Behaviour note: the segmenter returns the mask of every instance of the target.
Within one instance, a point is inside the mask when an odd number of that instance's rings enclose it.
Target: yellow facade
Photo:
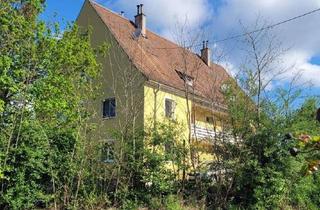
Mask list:
[[[117,41],[105,24],[97,14],[88,1],[86,1],[78,18],[77,23],[82,31],[91,28],[91,41],[93,47],[99,47],[106,43],[109,47],[107,57],[100,57],[98,59],[102,66],[100,76],[95,82],[98,88],[96,99],[88,103],[88,108],[92,116],[92,120],[96,125],[95,132],[91,134],[93,139],[101,141],[112,139],[111,133],[116,132],[120,132],[130,124],[130,129],[143,129],[143,110],[140,108],[143,107],[143,90],[145,78],[134,66],[123,49],[119,45]],[[114,97],[116,100],[116,116],[108,119],[102,117],[102,103],[105,99]]]
[[[221,133],[223,125],[222,122],[223,118],[220,113],[214,111],[208,108],[203,107],[195,105],[193,106],[192,119],[192,123],[194,123],[197,125],[206,129],[214,130]],[[208,121],[208,117],[212,119],[212,121]]]
[[[169,99],[173,100],[176,104],[173,120],[179,124],[183,129],[181,139],[188,139],[189,133],[189,125],[190,119],[189,121],[187,117],[191,115],[187,113],[191,111],[192,102],[188,101],[189,105],[187,107],[187,100],[183,97],[176,94],[171,93],[163,91],[160,87],[160,85],[157,87],[153,87],[145,85],[144,88],[144,126],[147,127],[153,126],[152,124],[155,122],[164,122],[168,120],[165,115],[165,99]]]
[[[190,101],[187,101],[183,91],[179,91],[172,88],[171,89],[162,84],[154,82],[151,86],[150,83],[132,63],[125,52],[120,46],[110,31],[98,16],[92,7],[86,2],[78,18],[77,22],[81,29],[92,28],[92,45],[97,47],[106,42],[110,45],[107,58],[99,58],[102,68],[101,76],[96,82],[99,86],[97,98],[88,104],[88,108],[92,111],[92,119],[96,124],[96,131],[93,135],[93,138],[100,140],[111,138],[110,133],[116,130],[127,129],[129,124],[131,130],[138,129],[144,129],[153,125],[154,122],[164,122],[168,120],[165,114],[165,100],[170,99],[176,103],[173,120],[179,124],[181,128],[180,140],[184,140],[189,147],[188,142],[191,132],[191,128],[194,124],[203,127],[207,129],[221,131],[222,129],[220,114]],[[111,97],[115,97],[117,106],[116,115],[114,118],[106,119],[102,119],[102,101]],[[200,162],[215,159],[209,152],[199,151],[199,158]],[[214,123],[208,122],[206,117],[213,117]],[[133,82],[131,78],[135,78]]]
[[[171,99],[176,103],[174,120],[180,125],[181,125],[182,129],[180,141],[185,140],[187,148],[188,146],[189,131],[191,136],[193,144],[205,144],[210,150],[211,142],[206,140],[196,139],[192,134],[192,126],[196,125],[205,128],[203,129],[213,130],[218,132],[222,131],[223,124],[221,123],[223,118],[222,118],[220,113],[214,111],[209,108],[202,107],[193,102],[190,99],[187,106],[187,101],[183,94],[172,93],[172,91],[168,91],[163,89],[161,84],[153,85],[154,86],[146,85],[144,87],[144,127],[148,127],[153,126],[153,122],[165,122],[168,120],[165,116],[165,99]],[[206,161],[214,160],[214,157],[210,151],[206,151],[199,149],[197,152],[199,160],[199,164]],[[214,122],[207,122],[207,117],[212,117]]]

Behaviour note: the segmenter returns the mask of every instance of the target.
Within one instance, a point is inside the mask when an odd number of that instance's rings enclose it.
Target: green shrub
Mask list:
[[[178,196],[174,195],[170,195],[168,196],[167,196],[165,200],[165,204],[166,210],[183,210],[182,206],[181,208],[180,198]]]
[[[122,206],[121,205],[121,209],[126,210],[137,210],[139,207],[139,203],[138,205],[137,201],[131,200],[125,200]]]
[[[162,199],[158,197],[152,197],[149,202],[149,203],[148,207],[152,210],[158,210],[162,209],[163,205],[162,203]]]

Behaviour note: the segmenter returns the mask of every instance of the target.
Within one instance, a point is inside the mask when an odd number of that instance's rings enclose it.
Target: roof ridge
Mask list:
[[[112,13],[115,15],[116,15],[121,18],[129,21],[130,23],[131,21],[131,20],[112,10],[93,0],[88,0],[90,4],[94,4]]]
[[[109,8],[106,7],[101,4],[96,2],[97,1],[92,0],[88,0],[89,2],[94,4],[120,17],[130,22],[132,22],[132,20],[129,20],[131,19],[125,17],[114,11]],[[158,33],[149,29],[148,27],[147,30],[147,31],[160,38],[168,42],[170,42],[170,44],[177,46],[177,49],[182,48],[183,48],[183,47],[171,40],[162,36]],[[193,52],[189,50],[192,53],[196,55],[198,55],[198,54]]]
[[[117,41],[126,54],[128,55],[129,59],[135,59],[130,56],[130,52],[127,51],[127,49],[123,43],[121,43],[121,41],[119,37],[115,34],[113,30],[101,17],[100,13],[96,10],[94,6],[97,6],[113,14],[114,14],[128,22],[130,23],[132,22],[128,19],[121,16],[109,9],[105,7],[100,5],[100,4],[95,2],[91,0],[89,0],[89,2],[95,5],[92,5],[94,9],[97,14],[102,20],[111,33]],[[140,36],[137,41],[137,45],[143,54],[146,55],[147,53],[145,47],[144,49],[140,42],[139,44]],[[145,56],[145,57],[154,67],[157,71],[158,64],[157,64],[153,61],[154,60],[148,57],[150,56]],[[139,64],[133,64],[137,67],[136,68],[140,70],[140,73],[143,66],[143,64],[141,63]],[[143,73],[148,79],[149,77],[149,75],[145,73]],[[163,74],[160,70],[159,73]],[[160,67],[161,69],[161,66]]]
[[[177,46],[177,49],[182,48],[183,48],[183,47],[179,45],[173,41],[172,41],[169,39],[162,36],[156,32],[152,31],[148,29],[148,31],[155,35],[156,36],[157,36],[162,39],[169,42],[174,45]]]
[[[190,55],[188,62],[192,65],[191,63],[199,63],[201,59],[200,55],[188,48],[184,48],[176,43],[160,35],[156,32],[147,29],[148,34],[147,38],[133,36],[134,30],[134,22],[126,17],[125,17],[98,3],[94,0],[85,0],[92,7],[99,18],[114,38],[115,41],[128,57],[133,66],[149,81],[155,81],[162,84],[167,85],[180,90],[183,90],[184,86],[183,82],[175,70],[180,68],[184,68],[182,60],[183,58],[178,52],[183,49]],[[211,99],[213,96],[215,100],[223,100],[221,95],[218,91],[218,86],[230,76],[228,72],[219,64],[212,62],[212,66],[203,65],[197,66],[195,70],[191,68],[187,71],[196,72],[198,80],[194,84],[194,94],[203,98]],[[211,71],[216,68],[217,68],[217,71]],[[162,51],[160,47],[164,47]],[[173,48],[172,52],[169,48]],[[212,83],[212,87],[208,84]],[[168,48],[170,50],[164,50]],[[217,89],[214,91],[211,89]]]
[[[187,51],[195,56],[196,56],[200,59],[201,59],[200,55],[187,48],[185,48],[174,42],[169,39],[162,36],[158,33],[151,30],[147,28],[147,32],[151,33],[155,36],[156,36],[161,39],[167,42],[168,42],[173,45],[177,47],[175,48],[173,48],[169,50],[178,49],[176,50],[181,49],[183,48],[187,50]],[[88,0],[90,4],[94,4],[99,7],[106,10],[111,13],[121,18],[130,23],[132,23],[132,20],[129,19],[110,9],[106,7],[99,3],[98,3],[94,0]],[[211,61],[210,63],[214,65],[218,66],[222,68],[224,68],[223,66],[217,63]],[[208,66],[208,68],[212,70],[213,66]],[[224,71],[230,76],[231,76],[228,71]],[[159,48],[152,48],[155,49],[159,50]],[[141,49],[140,43],[139,46]],[[167,48],[162,48],[165,49]],[[124,49],[124,46],[123,47]]]

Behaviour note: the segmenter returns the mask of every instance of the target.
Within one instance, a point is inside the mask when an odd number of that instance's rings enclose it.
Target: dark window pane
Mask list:
[[[103,117],[106,118],[115,117],[116,115],[116,103],[115,98],[108,98],[110,99],[106,99],[103,103]]]
[[[115,114],[116,109],[115,111],[116,107],[116,103],[115,98],[111,98],[113,99],[110,99],[110,116],[113,117],[114,117],[116,113]]]
[[[104,118],[107,117],[107,101],[104,101],[103,104],[103,116]]]
[[[206,122],[212,124],[214,123],[214,121],[213,117],[206,117]]]

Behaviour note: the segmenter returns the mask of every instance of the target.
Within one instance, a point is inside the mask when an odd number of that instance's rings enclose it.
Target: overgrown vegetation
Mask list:
[[[99,74],[99,65],[96,60],[97,53],[91,46],[89,33],[81,34],[75,26],[69,26],[62,34],[57,27],[47,27],[44,23],[37,20],[39,14],[43,8],[43,1],[0,1],[0,105],[1,114],[0,119],[0,159],[1,183],[0,209],[26,209],[35,207],[60,206],[68,206],[91,192],[84,181],[89,175],[88,164],[86,156],[90,145],[86,138],[86,134],[82,129],[88,129],[86,124],[87,116],[83,102],[90,99],[86,95],[94,90],[90,80]]]
[[[229,120],[236,142],[218,142],[211,148],[216,157],[214,163],[210,165],[209,172],[219,172],[218,176],[181,182],[182,172],[192,170],[186,160],[188,151],[181,140],[181,127],[176,122],[157,123],[157,126],[140,131],[121,133],[115,132],[114,139],[122,139],[122,154],[115,154],[113,165],[101,161],[103,145],[91,138],[94,131],[94,124],[90,123],[86,107],[86,102],[93,99],[96,87],[91,83],[99,74],[100,65],[96,61],[98,56],[105,56],[106,46],[94,50],[90,44],[90,32],[80,32],[76,26],[69,26],[62,34],[57,27],[49,27],[37,19],[43,8],[43,2],[39,0],[30,0],[20,1],[11,0],[0,2],[0,169],[0,209],[32,209],[37,208],[74,209],[103,209],[114,206],[124,209],[136,209],[141,206],[151,209],[185,209],[185,205],[194,206],[195,209],[204,208],[205,203],[208,209],[320,209],[320,176],[317,172],[320,162],[320,124],[316,119],[316,112],[319,102],[311,97],[298,109],[288,112],[283,112],[280,99],[276,103],[264,100],[262,94],[257,92],[257,86],[262,87],[262,81],[255,83],[252,77],[246,78],[245,84],[249,85],[246,94],[232,81],[224,92],[228,104]],[[259,97],[258,108],[251,98]]]

